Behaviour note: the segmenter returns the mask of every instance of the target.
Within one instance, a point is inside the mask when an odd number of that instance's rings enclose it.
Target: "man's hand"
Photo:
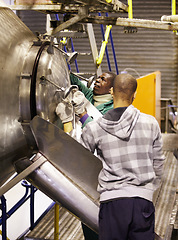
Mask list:
[[[73,119],[73,106],[71,102],[68,98],[63,99],[57,106],[56,109],[56,114],[58,115],[62,122],[63,123],[71,122]]]
[[[85,112],[85,98],[84,94],[80,91],[75,91],[73,95],[72,102],[72,103],[74,107],[75,114],[79,116]]]

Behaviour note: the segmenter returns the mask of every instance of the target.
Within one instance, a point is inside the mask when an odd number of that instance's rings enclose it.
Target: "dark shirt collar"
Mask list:
[[[122,115],[123,113],[127,108],[128,107],[118,107],[120,108],[115,108],[108,111],[103,117],[105,119],[113,121],[118,121]]]

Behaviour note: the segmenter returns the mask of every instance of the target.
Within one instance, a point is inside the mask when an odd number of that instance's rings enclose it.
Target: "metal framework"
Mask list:
[[[132,13],[132,1],[128,0],[128,5],[124,4],[121,1],[115,0],[66,0],[68,1],[61,0],[54,0],[52,4],[47,4],[43,5],[37,4],[22,5],[18,4],[10,6],[12,10],[33,10],[41,12],[48,14],[53,13],[60,13],[64,14],[65,13],[69,15],[69,19],[63,22],[58,26],[51,31],[46,34],[51,35],[55,35],[74,24],[79,22],[82,23],[92,23],[110,25],[114,25],[128,27],[144,28],[166,30],[171,31],[178,30],[178,23],[171,21],[163,19],[159,21],[139,19],[134,19]],[[117,16],[115,17],[105,17],[101,16],[93,15],[93,13],[97,13],[102,12],[116,13],[123,12],[128,13],[128,18],[122,18]],[[175,11],[172,12],[175,14]]]

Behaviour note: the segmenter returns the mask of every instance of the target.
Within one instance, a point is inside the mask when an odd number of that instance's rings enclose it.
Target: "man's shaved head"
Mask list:
[[[129,101],[132,97],[135,92],[136,92],[137,86],[137,81],[132,75],[128,74],[120,74],[115,77],[113,87],[113,92],[115,96],[125,101]]]

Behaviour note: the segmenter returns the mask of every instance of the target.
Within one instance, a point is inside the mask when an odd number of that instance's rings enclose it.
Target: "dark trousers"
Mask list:
[[[137,198],[122,198],[106,202],[100,204],[99,221],[99,239],[102,240],[154,240],[154,235],[155,237],[154,231],[155,209],[152,202],[145,199],[136,197]]]
[[[84,224],[82,222],[82,227],[85,240],[98,240],[99,238],[97,233],[96,233]]]

